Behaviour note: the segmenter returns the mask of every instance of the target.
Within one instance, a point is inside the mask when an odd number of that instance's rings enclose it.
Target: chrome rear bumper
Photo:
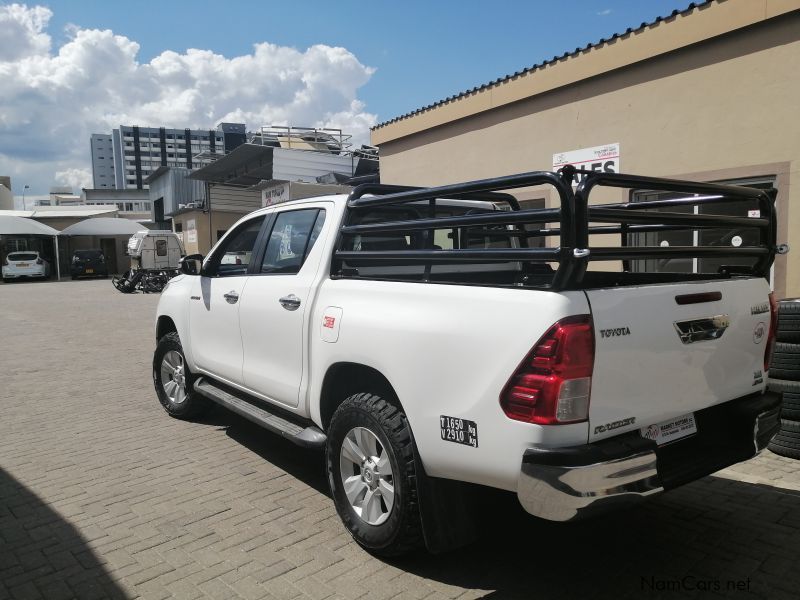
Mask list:
[[[698,434],[659,448],[653,441],[631,432],[592,444],[563,448],[531,447],[523,456],[517,492],[519,501],[527,512],[542,518],[555,521],[571,521],[632,504],[656,493],[678,486],[754,456],[764,449],[780,425],[780,395],[768,392],[739,399],[695,413],[698,424]]]

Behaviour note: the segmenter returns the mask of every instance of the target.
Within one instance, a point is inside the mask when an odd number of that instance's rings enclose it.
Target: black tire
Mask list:
[[[800,316],[800,299],[796,298],[790,299],[784,299],[778,303],[778,312],[779,316],[796,315]]]
[[[778,318],[776,340],[780,342],[800,343],[800,299],[787,299],[778,303]]]
[[[356,542],[373,554],[381,556],[398,556],[409,552],[421,546],[423,541],[416,485],[416,465],[413,439],[409,425],[402,410],[379,395],[368,393],[358,393],[347,398],[334,412],[328,431],[326,450],[326,461],[329,484],[337,511],[345,526]],[[392,472],[392,482],[394,490],[393,505],[385,521],[373,526],[357,514],[347,497],[342,480],[340,457],[343,443],[347,434],[357,427],[364,428],[376,436],[388,455]]]
[[[185,360],[181,342],[177,332],[171,332],[162,337],[157,344],[153,360],[153,381],[159,401],[164,409],[170,416],[181,419],[193,419],[204,415],[211,408],[211,401],[194,391],[193,386],[195,378],[185,365]],[[162,362],[167,352],[177,352],[180,356],[184,365],[185,397],[181,402],[176,402],[170,399],[166,392],[162,378]]]
[[[785,392],[782,396],[782,400],[783,402],[781,416],[785,419],[796,421],[800,421],[800,393]]]
[[[781,418],[781,428],[777,434],[769,444],[768,447],[773,453],[789,458],[800,459],[800,422],[788,420]]]
[[[800,344],[796,344],[781,342],[776,343],[769,371],[770,377],[786,380],[800,380]]]
[[[768,449],[775,454],[788,458],[796,459],[800,459],[800,447],[791,447],[785,446],[773,440],[768,446]]]
[[[769,391],[787,393],[785,392],[796,393],[800,393],[800,382],[779,379],[770,377],[768,381],[768,387]]]

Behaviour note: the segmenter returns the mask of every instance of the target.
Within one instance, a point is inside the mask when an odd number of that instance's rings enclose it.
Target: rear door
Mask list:
[[[322,259],[324,240],[321,233],[329,231],[330,227],[325,228],[326,216],[333,203],[321,203],[314,206],[305,206],[276,212],[267,239],[264,252],[254,269],[242,298],[240,311],[243,352],[243,378],[246,387],[272,401],[291,407],[298,407],[303,368],[303,341],[309,337],[305,333],[315,283]]]
[[[707,407],[763,390],[766,381],[763,364],[770,322],[769,287],[763,278],[599,289],[586,292],[591,307],[595,330],[595,358],[590,405],[590,442],[690,414]]]

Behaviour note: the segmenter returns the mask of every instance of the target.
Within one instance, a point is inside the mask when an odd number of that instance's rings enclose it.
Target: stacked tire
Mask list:
[[[800,298],[781,301],[778,308],[778,323],[775,349],[769,372],[769,390],[783,393],[783,401],[781,429],[768,446],[771,451],[779,455],[800,460]]]

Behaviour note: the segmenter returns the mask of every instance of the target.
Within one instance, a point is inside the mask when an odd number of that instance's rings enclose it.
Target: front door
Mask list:
[[[240,315],[244,356],[243,377],[247,388],[273,401],[289,407],[298,407],[303,368],[304,323],[310,312],[311,294],[321,262],[324,240],[319,239],[325,229],[326,203],[315,207],[276,212],[260,265],[254,269],[240,304]]]
[[[194,285],[190,302],[189,323],[191,351],[197,368],[221,380],[238,385],[242,385],[242,343],[239,320],[240,301],[248,280],[248,267],[265,217],[261,215],[239,224],[211,253]]]

